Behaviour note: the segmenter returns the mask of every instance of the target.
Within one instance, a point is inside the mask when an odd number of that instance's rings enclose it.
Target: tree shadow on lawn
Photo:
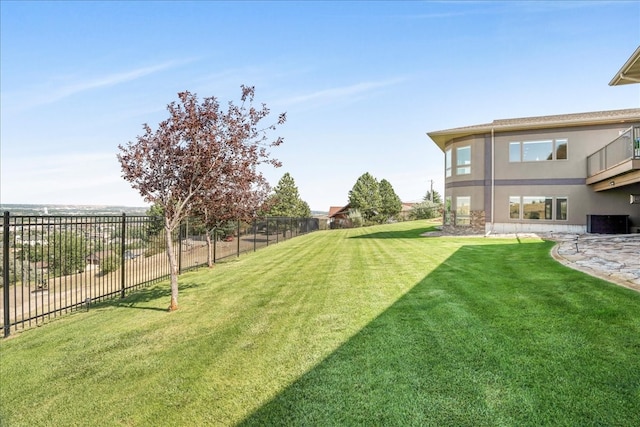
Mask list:
[[[240,426],[291,425],[474,425],[624,424],[640,418],[640,401],[636,398],[640,384],[640,364],[631,345],[619,359],[597,364],[586,374],[581,363],[594,365],[590,360],[604,355],[589,353],[590,340],[577,339],[581,327],[594,328],[610,338],[619,334],[620,325],[604,323],[594,315],[594,310],[617,310],[618,301],[631,298],[640,310],[640,297],[559,265],[555,268],[549,255],[550,241],[521,244],[493,244],[462,247],[389,308],[318,364],[241,422]],[[629,313],[620,311],[626,322],[640,330],[640,316],[628,322]],[[614,344],[623,347],[630,334],[626,331]]]
[[[110,299],[97,304],[102,307],[115,307],[161,311],[167,311],[171,289],[169,283],[161,282],[149,286],[149,287],[131,291],[124,298]],[[189,282],[185,283],[181,282],[179,286],[180,291],[184,291],[193,288],[197,288],[204,285],[204,283]],[[156,300],[162,301],[162,303],[166,303],[164,307],[143,305]]]

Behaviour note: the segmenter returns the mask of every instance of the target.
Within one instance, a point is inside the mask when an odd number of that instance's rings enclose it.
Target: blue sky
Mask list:
[[[263,171],[273,186],[286,171],[294,177],[302,198],[315,210],[329,210],[329,206],[347,204],[349,191],[363,172],[389,181],[403,201],[421,200],[432,183],[441,194],[444,187],[443,155],[425,134],[431,131],[489,122],[496,119],[640,107],[640,85],[611,87],[607,84],[640,43],[640,2],[536,2],[150,2],[0,2],[1,203],[74,204],[144,206],[142,199],[121,176],[117,146],[135,140],[145,122],[154,127],[167,116],[166,105],[184,90],[218,98],[222,103],[239,98],[241,84],[256,86],[257,100],[266,103],[274,114],[287,111],[288,122],[277,131],[286,141],[272,152],[284,167]]]

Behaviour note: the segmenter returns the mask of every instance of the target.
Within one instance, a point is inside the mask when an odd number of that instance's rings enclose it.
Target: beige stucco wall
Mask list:
[[[630,205],[629,194],[640,194],[640,183],[598,193],[583,182],[587,176],[587,157],[618,137],[621,132],[629,128],[630,124],[605,125],[503,133],[494,135],[495,153],[495,176],[493,221],[497,224],[503,224],[505,229],[519,227],[523,231],[584,231],[587,214],[629,215],[633,227],[640,227],[640,205]],[[445,197],[452,197],[454,213],[456,209],[456,196],[471,196],[471,211],[485,212],[488,229],[491,221],[491,177],[491,135],[487,134],[453,140],[446,144],[446,149],[452,148],[452,176],[445,179]],[[509,196],[568,197],[568,220],[514,220],[509,218]],[[509,162],[509,142],[535,140],[568,139],[568,158],[564,160],[529,162]],[[471,146],[471,174],[456,175],[456,147]]]
[[[465,181],[478,180],[484,180],[484,141],[485,139],[482,135],[477,137],[469,137],[453,141],[447,145],[445,149],[451,149],[452,155],[452,176],[445,179],[447,183],[457,183]],[[467,146],[471,146],[471,174],[457,175],[456,171],[457,165],[457,148],[464,147]]]
[[[563,128],[539,131],[515,132],[495,135],[495,160],[496,164],[495,175],[496,180],[505,179],[570,178],[587,178],[587,157],[618,137],[620,132],[630,128],[628,124],[621,125],[595,126],[580,128]],[[509,142],[548,140],[554,139],[568,139],[568,150],[567,160],[542,161],[534,162],[509,162]]]

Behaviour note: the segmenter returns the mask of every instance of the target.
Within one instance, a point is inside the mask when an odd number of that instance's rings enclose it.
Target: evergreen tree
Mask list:
[[[379,189],[379,182],[368,172],[359,177],[349,194],[349,203],[351,208],[359,210],[365,222],[373,221],[379,213],[381,206],[381,199]]]
[[[409,215],[411,219],[429,219],[434,218],[440,215],[442,210],[442,197],[438,192],[434,190],[433,193],[433,198],[430,190],[427,192],[422,202],[414,206],[411,210]]]
[[[433,192],[433,201],[431,195],[431,191],[428,191],[423,199],[423,201],[431,201],[435,204],[442,204],[442,198],[440,194],[435,190]]]
[[[421,202],[422,203],[417,204],[411,209],[410,214],[410,218],[414,220],[423,219],[429,219],[437,217],[440,213],[442,207],[440,204],[432,203],[430,200],[426,199]]]
[[[311,217],[311,212],[308,204],[300,198],[298,189],[292,176],[287,171],[279,181],[270,200],[272,206],[268,213],[269,216],[292,217]]]
[[[307,218],[311,217],[311,210],[307,202],[302,200],[300,200],[298,211],[299,214],[296,216],[303,218]]]
[[[385,179],[382,179],[379,184],[379,191],[381,203],[380,208],[380,221],[385,222],[392,218],[396,217],[402,211],[402,204],[401,200],[394,190],[390,182]]]
[[[358,227],[362,227],[363,225],[363,219],[361,214],[359,210],[355,209],[351,209],[348,214],[348,218],[350,222],[351,227],[357,228]]]

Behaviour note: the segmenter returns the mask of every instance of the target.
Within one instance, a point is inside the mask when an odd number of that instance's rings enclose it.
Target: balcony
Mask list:
[[[586,183],[593,186],[594,191],[601,191],[640,182],[640,126],[635,126],[630,128],[613,141],[598,151],[587,157],[587,178]]]

